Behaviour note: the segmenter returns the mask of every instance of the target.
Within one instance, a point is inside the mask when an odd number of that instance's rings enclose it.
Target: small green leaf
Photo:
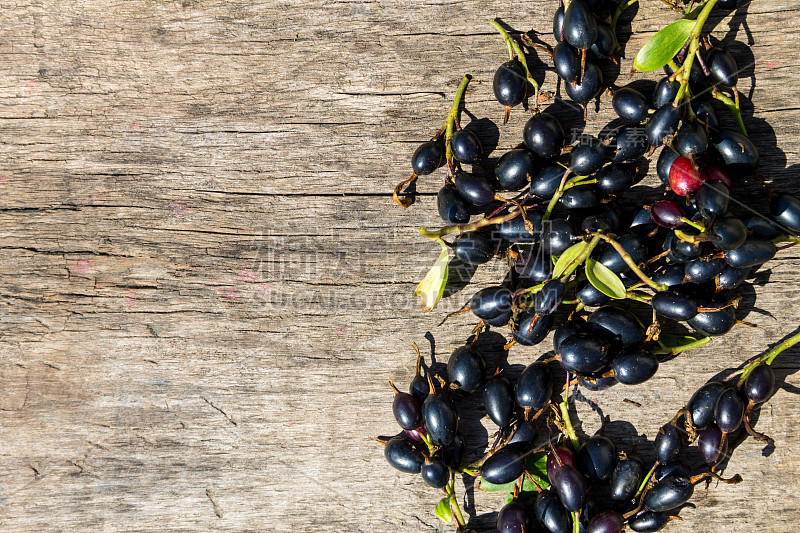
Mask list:
[[[443,497],[437,504],[435,508],[435,512],[436,516],[445,522],[449,524],[453,520],[449,502],[451,498],[447,497]]]
[[[505,504],[511,503],[514,499],[513,493],[508,493],[505,500]]]
[[[697,338],[689,336],[685,336],[663,333],[659,335],[659,340],[665,347],[670,349],[690,344],[696,342]]]
[[[656,70],[661,68],[669,62],[682,48],[691,35],[696,21],[681,19],[670,24],[659,31],[640,49],[635,58],[633,65],[635,69],[643,72]]]
[[[553,270],[552,278],[556,279],[561,277],[567,269],[568,265],[582,253],[589,244],[585,241],[581,241],[571,246],[561,254],[556,263]]]
[[[442,296],[448,279],[449,271],[449,249],[441,238],[436,237],[435,240],[440,243],[442,250],[435,263],[425,277],[418,285],[415,290],[414,295],[421,297],[421,302],[422,312],[429,312],[435,308]]]
[[[624,284],[618,276],[606,266],[588,257],[585,266],[585,270],[588,281],[600,292],[614,299],[623,299],[626,295],[626,289]]]

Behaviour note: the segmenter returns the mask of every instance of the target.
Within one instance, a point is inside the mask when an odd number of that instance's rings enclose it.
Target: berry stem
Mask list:
[[[543,216],[543,221],[548,221],[558,201],[565,191],[577,185],[596,183],[596,179],[587,179],[587,176],[574,176],[573,178],[567,179],[570,173],[570,170],[566,170],[564,175],[559,186],[559,187],[550,200]]]
[[[527,79],[534,89],[534,107],[538,108],[539,85],[532,76],[528,67],[525,55],[519,45],[499,23],[496,18],[489,23],[500,33],[509,49],[509,56],[512,61],[513,59],[512,51],[517,57],[524,70]]]
[[[451,144],[451,139],[457,123],[464,94],[471,79],[471,75],[467,74],[462,78],[444,125],[445,135],[446,157],[447,164],[450,177],[454,179],[453,154]]]
[[[610,244],[620,255],[625,262],[638,277],[649,286],[655,290],[660,291],[664,291],[668,289],[667,285],[655,282],[644,273],[636,264],[631,257],[617,241],[601,233],[592,233]]]
[[[516,210],[505,215],[489,218],[484,218],[474,223],[465,225],[447,226],[433,232],[429,231],[423,226],[420,229],[420,233],[424,236],[435,240],[447,235],[455,233],[461,233],[475,230],[488,225],[497,224],[501,224],[520,215],[522,211]]]
[[[741,132],[746,136],[748,135],[744,124],[738,102],[738,98],[734,101],[728,96],[715,88],[713,88],[711,93],[713,97],[725,105],[734,116]]]
[[[648,483],[659,463],[660,462],[656,461],[653,466],[650,470],[646,475],[640,485],[634,497],[634,500],[638,498],[644,491]]]
[[[785,350],[800,342],[800,332],[799,332],[785,340],[768,352],[762,356],[749,363],[745,368],[739,371],[741,375],[736,387],[742,387],[750,374],[756,368],[762,364],[769,365],[773,362],[776,357]]]
[[[573,533],[580,533],[580,513],[579,511],[577,512],[573,512],[571,513],[572,517],[573,527]]]
[[[660,349],[656,349],[651,352],[655,355],[677,355],[685,351],[703,346],[711,342],[713,337],[704,337],[690,343],[670,348],[667,347],[662,344]]]
[[[567,372],[567,386],[564,392],[563,398],[559,405],[559,409],[561,416],[567,435],[570,440],[572,446],[576,453],[580,450],[580,443],[571,421],[569,414],[569,406],[568,402],[569,396],[570,372]]]
[[[452,514],[459,526],[460,532],[466,525],[462,512],[460,508],[455,494],[454,487],[454,476],[451,476],[451,481],[446,487],[446,493],[449,498],[450,505]]]
[[[628,0],[620,3],[616,8],[611,21],[610,27],[615,36],[616,34],[616,30],[619,18],[624,11],[629,7],[638,2],[638,0]],[[616,50],[620,50],[621,46],[618,41]]]
[[[601,240],[599,236],[593,236],[592,239],[581,253],[568,265],[561,278],[560,278],[562,282],[566,282],[578,267],[583,264]]]

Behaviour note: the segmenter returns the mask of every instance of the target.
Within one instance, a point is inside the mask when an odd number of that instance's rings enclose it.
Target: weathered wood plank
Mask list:
[[[8,531],[93,530],[435,531],[442,528],[431,511],[438,496],[415,479],[390,471],[371,437],[394,431],[386,379],[406,384],[413,371],[412,340],[424,346],[424,332],[432,330],[440,362],[472,327],[466,315],[435,328],[444,313],[458,308],[473,290],[456,293],[431,315],[420,315],[411,293],[436,252],[415,233],[419,224],[438,225],[432,204],[438,180],[421,180],[418,204],[406,212],[392,205],[387,193],[406,175],[413,145],[437,129],[460,76],[474,74],[466,107],[477,118],[500,118],[489,80],[505,49],[486,23],[497,15],[518,29],[539,28],[547,41],[553,3],[448,1],[334,2],[151,1],[87,3],[19,0],[0,14],[0,351],[0,522]],[[759,329],[741,327],[712,346],[669,361],[647,386],[586,394],[614,419],[634,422],[609,428],[632,444],[635,434],[652,435],[696,387],[720,370],[758,353],[800,324],[797,250],[786,250],[771,265],[770,283],[755,287],[759,312],[746,315]],[[697,510],[685,509],[679,528],[706,531],[784,531],[798,522],[797,442],[797,354],[793,349],[775,364],[783,385],[759,418],[759,428],[777,440],[769,458],[752,440],[738,448],[727,470],[742,473],[747,483],[696,491]],[[749,7],[746,31],[738,17],[729,36],[750,45],[755,60],[741,86],[756,108],[745,119],[764,156],[764,171],[778,186],[797,193],[799,106],[793,92],[799,71],[794,2],[770,0]],[[639,7],[628,56],[674,14],[654,1]],[[516,109],[509,126],[481,132],[501,151],[519,142],[525,115]],[[477,270],[472,282],[481,287],[502,273],[502,264]],[[595,132],[612,118],[607,105],[598,115],[590,111],[587,131]],[[600,424],[586,404],[578,405],[585,430],[591,434]],[[509,362],[521,366],[543,350],[514,349]],[[498,507],[496,498],[477,494],[480,512]],[[482,530],[491,530],[491,517],[475,522]],[[730,23],[724,20],[714,35],[724,36]],[[545,76],[545,89],[554,88],[553,72]],[[622,402],[626,396],[643,404],[642,409]],[[469,432],[480,438],[480,424],[472,422]],[[739,198],[751,204],[751,186]]]

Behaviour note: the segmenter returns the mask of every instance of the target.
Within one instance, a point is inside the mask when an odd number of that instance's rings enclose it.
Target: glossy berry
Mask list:
[[[469,223],[470,217],[470,212],[468,203],[463,199],[454,186],[448,184],[441,188],[437,196],[437,206],[440,217],[449,225],[456,225]]]
[[[685,266],[685,273],[686,281],[697,283],[702,283],[713,279],[725,268],[725,261],[721,259],[714,259],[708,260],[701,258],[688,261]]]
[[[501,428],[506,427],[510,421],[514,407],[514,386],[506,377],[499,375],[491,378],[487,381],[483,391],[483,396],[484,406],[487,414],[492,421]]]
[[[708,232],[709,236],[712,240],[715,247],[724,251],[737,249],[743,245],[747,238],[747,230],[743,223],[738,218],[732,217],[725,217],[717,220]]]
[[[493,90],[496,99],[502,106],[513,107],[523,102],[527,92],[527,79],[523,68],[520,62],[515,59],[502,64],[495,72],[493,80]]]
[[[452,443],[441,450],[442,458],[446,465],[451,469],[458,469],[462,461],[465,454],[466,446],[463,436],[459,431],[456,435]]]
[[[536,283],[541,283],[550,278],[553,268],[553,264],[550,255],[542,252],[540,248],[524,252],[519,256],[515,265],[515,269],[521,278]]]
[[[649,119],[645,128],[645,134],[648,142],[654,147],[658,147],[664,144],[665,137],[676,133],[681,116],[682,108],[673,106],[670,104],[665,104],[656,110]]]
[[[400,436],[395,436],[388,441],[384,448],[384,455],[388,463],[393,467],[402,472],[409,473],[419,473],[424,462],[423,456],[413,445],[408,439]]]
[[[761,217],[760,215],[754,215],[754,216],[746,218],[742,220],[746,227],[750,236],[758,240],[771,240],[785,233],[779,227],[777,223]],[[798,209],[800,209],[800,203],[798,203]]]
[[[710,99],[704,98],[700,98],[694,97],[691,102],[692,107],[697,119],[703,126],[708,125],[709,128],[714,130],[719,129],[719,120],[715,109]]]
[[[603,87],[603,80],[602,73],[599,67],[593,63],[587,60],[585,64],[584,72],[579,82],[574,85],[570,84],[565,84],[564,88],[566,93],[570,98],[574,102],[581,105],[586,104],[599,94]]]
[[[684,269],[682,265],[667,265],[663,270],[651,277],[655,282],[667,285],[669,287],[677,286],[683,283],[684,275]]]
[[[512,335],[515,341],[521,345],[526,346],[532,346],[541,343],[549,332],[553,324],[554,318],[553,314],[541,316],[536,314],[534,310],[529,308],[519,314],[512,328]]]
[[[573,467],[569,465],[564,465],[555,472],[552,484],[555,488],[561,502],[565,509],[570,512],[576,512],[584,507],[586,500],[586,483],[582,475]]]
[[[531,181],[530,191],[532,195],[547,199],[551,198],[558,188],[565,172],[564,168],[556,164],[551,164],[543,167]]]
[[[687,502],[691,497],[693,493],[693,486],[689,479],[677,476],[672,476],[661,480],[652,487],[647,493],[644,498],[644,504],[647,509],[656,512],[665,512],[676,508]]]
[[[645,121],[649,116],[649,104],[646,98],[641,92],[629,87],[623,87],[614,92],[612,99],[612,107],[619,117],[629,123],[634,124],[639,124]]]
[[[613,232],[614,227],[611,221],[607,217],[597,214],[590,215],[583,219],[581,223],[581,233],[602,232]]]
[[[659,367],[659,363],[657,359],[651,352],[641,349],[624,351],[613,360],[612,365],[614,376],[619,382],[628,385],[637,385],[645,382],[655,375]]]
[[[565,464],[577,469],[577,458],[573,451],[565,446],[562,445],[552,449],[548,452],[546,465],[548,477],[550,480],[554,479],[556,471]]]
[[[600,512],[591,518],[585,531],[587,533],[619,533],[623,530],[624,524],[623,517],[618,513],[612,510],[606,510]]]
[[[763,364],[756,367],[750,374],[745,381],[742,391],[753,404],[760,404],[767,400],[773,393],[775,384],[775,374],[770,365]]]
[[[610,495],[612,500],[620,502],[628,502],[632,499],[643,479],[645,471],[645,467],[643,461],[635,456],[629,456],[625,459],[619,460],[613,472],[609,482]]]
[[[446,446],[452,443],[458,428],[458,417],[455,404],[441,393],[430,394],[423,403],[422,407],[423,421],[427,432],[434,445],[441,446]]]
[[[733,307],[727,307],[718,311],[706,312],[699,312],[697,316],[686,322],[692,327],[701,333],[711,336],[718,336],[723,335],[732,329],[736,322],[735,312]]]
[[[738,68],[735,60],[731,54],[725,49],[720,47],[714,47],[709,52],[706,59],[706,63],[710,77],[713,83],[727,87],[735,87],[738,81]]]
[[[462,172],[455,177],[454,183],[459,195],[472,205],[479,206],[485,206],[494,200],[495,193],[492,187],[487,180],[480,176],[473,174]]]
[[[657,174],[659,178],[665,186],[670,186],[670,181],[669,177],[672,164],[680,155],[669,147],[664,147],[661,152],[657,161]]]
[[[584,186],[579,186],[568,189],[563,193],[559,199],[559,203],[569,210],[577,209],[589,209],[597,206],[600,202],[600,197],[596,189],[593,185],[586,185]]]
[[[777,194],[770,199],[770,212],[774,219],[789,232],[795,233],[800,231],[800,200],[788,194]]]
[[[472,164],[478,162],[482,156],[482,147],[479,139],[472,130],[462,129],[455,132],[452,136],[450,142],[453,155],[456,160],[462,163]]]
[[[420,145],[415,151],[412,156],[412,168],[414,173],[421,176],[430,174],[440,166],[443,154],[442,143],[438,141],[429,141]]]
[[[421,467],[421,477],[425,483],[434,488],[443,488],[448,484],[450,477],[450,470],[442,459],[436,458],[431,458],[426,460]]]
[[[617,462],[617,457],[616,448],[613,441],[604,436],[596,435],[584,442],[579,451],[578,456],[578,466],[581,471],[588,476],[591,481],[595,482],[608,480],[613,472]]]
[[[420,375],[416,375],[411,382],[409,386],[409,393],[415,398],[419,405],[423,403],[429,392],[429,386],[426,378]]]
[[[656,532],[662,529],[670,520],[669,514],[657,513],[651,511],[647,511],[629,519],[628,525],[632,531],[639,533],[647,533]]]
[[[775,244],[770,241],[766,241],[753,239],[747,239],[740,247],[725,252],[724,257],[725,262],[730,266],[738,268],[753,267],[764,263],[772,259],[778,251]]]
[[[729,187],[719,180],[708,180],[701,185],[697,193],[696,200],[701,214],[704,218],[708,219],[714,216],[722,216],[727,212],[730,198],[730,191]]]
[[[553,50],[553,61],[557,74],[567,83],[572,83],[577,82],[580,76],[581,63],[580,52],[575,48],[563,40],[557,44]]]
[[[494,256],[497,246],[487,233],[476,231],[466,232],[455,239],[453,246],[454,254],[459,260],[465,263],[474,265],[486,263]]]
[[[597,57],[601,59],[608,59],[612,57],[616,50],[618,44],[617,39],[615,34],[607,24],[598,23],[597,26],[597,37],[590,48],[591,52]]]
[[[704,461],[710,466],[716,465],[724,459],[728,451],[728,440],[716,424],[712,424],[699,432],[697,441],[700,454]]]
[[[607,194],[617,194],[629,189],[633,185],[634,177],[628,169],[622,166],[616,165],[609,165],[599,170],[596,174],[597,183],[596,185],[598,189]]]
[[[544,407],[549,401],[552,394],[552,374],[548,365],[541,362],[534,362],[527,366],[520,376],[515,389],[515,396],[517,404],[524,409],[529,409],[534,412],[538,411]]]
[[[393,413],[399,425],[406,430],[413,430],[418,428],[422,421],[422,416],[420,406],[416,399],[410,394],[402,392],[395,393],[392,407]]]
[[[617,241],[625,251],[630,256],[634,263],[638,264],[644,261],[647,257],[647,247],[643,239],[634,233],[629,233],[618,238]],[[616,273],[620,273],[627,272],[630,268],[616,248],[610,245],[602,246],[598,261],[611,270]]]
[[[535,421],[527,420],[522,420],[517,423],[513,434],[507,444],[510,445],[516,443],[531,444],[535,442],[538,436],[538,430]]]
[[[590,306],[591,307],[604,305],[611,302],[612,298],[601,292],[587,281],[578,286],[576,293],[576,297],[586,306]]]
[[[527,122],[523,132],[523,137],[525,145],[536,154],[541,157],[547,159],[552,158],[560,154],[562,148],[564,143],[564,133],[562,125],[553,115],[544,112],[533,116]]]
[[[508,220],[497,226],[497,236],[513,243],[533,243],[538,242],[542,224],[542,213],[531,209],[526,211],[526,215],[528,219],[534,227],[534,233],[530,233],[525,224],[525,220],[520,216]]]
[[[717,426],[725,433],[730,433],[737,430],[743,421],[745,406],[745,401],[738,389],[731,387],[724,390],[719,397],[715,409],[715,418],[717,422]]]
[[[706,133],[705,128],[696,122],[689,121],[683,123],[679,129],[672,142],[672,147],[679,152],[682,156],[687,157],[704,153],[708,147],[708,139]]]
[[[597,24],[591,10],[584,0],[577,0],[577,2],[570,2],[565,12],[563,26],[564,40],[574,47],[583,50],[588,50],[595,41],[597,37]]]
[[[680,196],[685,196],[693,194],[698,190],[705,179],[693,166],[690,160],[682,156],[675,158],[669,169],[669,184],[671,189]]]
[[[562,342],[558,348],[557,352],[560,357],[560,363],[564,369],[582,374],[587,375],[600,371],[605,367],[608,361],[608,355],[606,345],[599,341],[595,336],[583,333],[579,333],[569,337]]]
[[[726,386],[719,382],[713,381],[704,385],[694,393],[687,405],[693,425],[699,428],[705,428],[714,422],[714,413],[717,401],[722,392],[726,389]]]
[[[721,131],[712,136],[711,140],[714,146],[721,157],[728,171],[736,175],[748,175],[753,173],[757,169],[759,162],[759,154],[757,148],[749,138],[739,132],[733,131]]]
[[[497,533],[527,533],[530,531],[529,526],[530,519],[525,506],[515,500],[508,503],[499,511],[497,519]]]
[[[449,382],[458,384],[459,388],[467,392],[473,392],[479,389],[483,385],[486,366],[483,356],[474,348],[470,345],[465,345],[454,350],[451,354],[447,365]]]
[[[688,260],[697,258],[701,256],[704,250],[703,243],[693,243],[682,240],[674,235],[674,233],[670,235],[673,237],[667,246],[667,240],[665,240],[665,247],[684,257]]]
[[[745,281],[751,270],[750,267],[737,268],[726,265],[722,272],[715,277],[715,283],[717,290],[730,290],[735,289],[741,285]]]
[[[516,191],[522,189],[539,170],[539,165],[536,158],[533,153],[525,149],[514,149],[504,154],[498,161],[495,167],[495,175],[502,188],[506,190]]]
[[[534,307],[535,312],[540,315],[546,315],[551,313],[560,305],[565,293],[565,287],[564,283],[558,280],[550,280],[535,294]]]
[[[508,483],[517,479],[522,475],[524,471],[526,453],[526,447],[521,445],[507,445],[486,459],[481,468],[481,476],[483,480],[493,484],[503,484]]]
[[[608,305],[599,308],[590,315],[587,322],[592,332],[619,348],[636,348],[645,342],[646,337],[644,329],[638,319],[630,311],[614,305]]]
[[[580,385],[588,390],[595,391],[600,391],[605,390],[619,383],[613,375],[609,377],[603,377],[588,379],[579,379],[578,381]]]
[[[480,319],[493,319],[503,314],[512,309],[512,294],[510,290],[502,286],[496,286],[494,287],[489,287],[479,290],[470,300],[469,305],[473,313]]]
[[[590,138],[586,142],[582,142],[573,149],[570,154],[570,169],[575,175],[587,176],[599,170],[606,160],[607,150],[605,145],[598,139],[594,138]]]
[[[675,425],[669,423],[660,428],[655,438],[655,448],[657,460],[662,463],[666,463],[676,459],[680,452],[682,441],[681,433]]]
[[[647,141],[640,127],[625,127],[620,130],[613,139],[613,153],[610,159],[615,163],[622,163],[635,161],[646,153],[648,149]]]
[[[655,108],[659,108],[667,104],[672,104],[678,93],[680,86],[680,82],[673,80],[671,81],[669,76],[662,77],[657,84],[653,96],[653,101]]]
[[[686,295],[673,292],[657,292],[652,298],[650,302],[654,310],[660,314],[679,321],[684,321],[693,318],[697,315],[698,309],[697,303],[690,297]]]
[[[660,227],[673,229],[681,227],[684,224],[682,219],[687,217],[685,209],[675,202],[667,200],[660,200],[653,205],[650,211],[651,220]]]
[[[576,237],[574,230],[571,224],[563,219],[553,219],[543,226],[541,240],[541,244],[544,252],[548,255],[559,255],[572,245]]]
[[[678,461],[671,462],[658,464],[653,473],[653,478],[655,481],[659,481],[667,477],[674,476],[680,476],[688,478],[692,476],[687,467],[682,463]]]
[[[564,6],[559,6],[554,16],[553,23],[553,34],[554,38],[557,43],[563,41],[563,32],[564,10]]]
[[[567,512],[556,493],[551,490],[544,490],[538,494],[534,506],[534,510],[535,516],[539,523],[550,533],[570,533],[572,530],[572,524]]]

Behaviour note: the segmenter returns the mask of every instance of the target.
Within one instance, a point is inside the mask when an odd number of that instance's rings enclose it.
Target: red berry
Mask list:
[[[705,173],[710,180],[715,180],[720,181],[725,184],[730,191],[732,188],[732,182],[731,178],[729,174],[725,169],[715,166],[708,166]]]
[[[674,229],[683,225],[682,218],[686,217],[686,213],[684,209],[674,202],[667,200],[662,200],[655,203],[652,207],[650,211],[651,220],[657,225],[661,227]]]
[[[669,181],[671,189],[677,194],[681,196],[686,196],[695,192],[699,189],[701,183],[707,179],[706,175],[701,176],[698,170],[694,168],[690,160],[682,156],[675,159],[672,164],[669,171]]]

